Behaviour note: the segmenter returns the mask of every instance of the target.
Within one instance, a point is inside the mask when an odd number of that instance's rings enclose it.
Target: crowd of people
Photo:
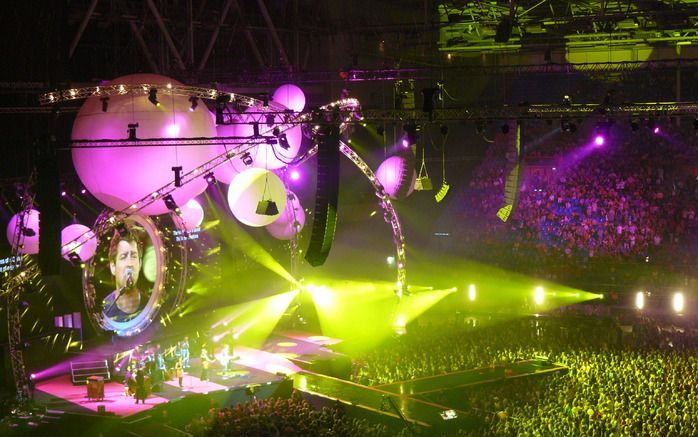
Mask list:
[[[339,408],[317,410],[298,395],[288,399],[271,398],[263,400],[255,400],[228,408],[210,410],[208,415],[194,420],[187,426],[187,431],[195,436],[278,436],[341,436],[352,437],[373,436],[378,437],[394,435],[384,425],[372,424],[365,420],[347,417]]]
[[[356,361],[354,380],[361,383],[379,384],[466,369],[506,363],[541,355],[568,367],[570,371],[549,376],[507,379],[497,383],[463,388],[463,395],[468,401],[459,407],[480,415],[483,426],[477,429],[462,429],[459,435],[492,435],[541,436],[545,435],[614,436],[634,435],[667,436],[698,435],[698,375],[698,330],[695,323],[677,327],[672,319],[659,320],[630,316],[624,318],[586,317],[562,314],[556,316],[506,321],[491,321],[483,325],[456,323],[412,327],[407,334],[389,341],[379,348],[365,354]]]
[[[698,195],[694,163],[698,163],[698,149],[694,148],[695,136],[688,137],[680,129],[667,126],[657,133],[645,128],[636,131],[618,125],[606,130],[606,143],[598,148],[592,142],[593,127],[575,134],[560,132],[559,128],[540,122],[523,140],[522,162],[518,201],[508,221],[504,224],[495,214],[503,204],[504,188],[511,165],[506,158],[513,135],[498,135],[457,201],[460,215],[468,224],[455,230],[460,236],[461,248],[488,255],[507,253],[506,260],[487,259],[527,267],[535,273],[588,279],[588,260],[602,259],[600,266],[606,276],[616,276],[616,282],[623,279],[623,272],[609,271],[608,259],[645,265],[645,270],[656,276],[672,272],[684,272],[692,267],[698,233],[698,214],[695,205]]]

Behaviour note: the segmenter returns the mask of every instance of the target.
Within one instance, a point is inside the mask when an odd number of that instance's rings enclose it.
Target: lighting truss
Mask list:
[[[263,106],[265,102],[261,100],[247,96],[230,92],[226,92],[214,89],[180,85],[164,84],[145,84],[117,84],[105,86],[95,86],[48,92],[40,95],[39,100],[40,105],[53,105],[59,103],[85,99],[94,96],[103,97],[125,95],[148,96],[152,88],[157,88],[158,93],[180,96],[189,98],[194,97],[202,99],[216,100],[220,97],[228,99],[226,103],[234,103],[244,108],[258,106]],[[273,111],[283,112],[287,108],[272,101],[267,106]]]

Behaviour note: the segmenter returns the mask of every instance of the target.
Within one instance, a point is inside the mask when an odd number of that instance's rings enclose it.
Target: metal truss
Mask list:
[[[417,110],[398,110],[362,109],[363,121],[382,121],[413,120],[423,122],[429,122],[466,121],[509,120],[575,118],[610,117],[628,115],[695,116],[698,112],[698,102],[652,102],[650,103],[633,103],[618,105],[594,104],[572,104],[568,106],[557,104],[542,104],[521,106],[479,107],[444,109],[435,109],[431,112],[425,112]]]
[[[372,186],[376,195],[380,200],[379,204],[384,211],[384,220],[391,226],[396,253],[396,266],[397,270],[396,293],[397,297],[402,297],[407,289],[406,274],[406,254],[405,250],[406,246],[405,239],[397,212],[394,208],[392,202],[386,193],[383,186],[377,178],[372,170],[360,156],[344,142],[340,142],[340,151],[356,165],[364,174],[368,179]]]
[[[247,96],[230,92],[226,92],[215,89],[172,84],[156,84],[144,83],[142,84],[116,84],[105,86],[98,86],[69,89],[44,93],[39,96],[39,105],[54,105],[59,103],[85,99],[94,96],[98,97],[121,96],[125,95],[146,96],[154,89],[163,94],[214,100],[218,102],[235,104],[243,108],[256,106],[268,108],[274,111],[282,112],[288,109],[274,101],[265,101]]]

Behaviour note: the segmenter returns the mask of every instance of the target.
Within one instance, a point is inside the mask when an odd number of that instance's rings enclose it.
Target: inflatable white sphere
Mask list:
[[[305,223],[305,212],[296,195],[292,192],[288,192],[286,206],[278,219],[274,222],[266,226],[266,230],[274,237],[281,240],[289,240],[293,238],[302,231]]]
[[[286,84],[279,87],[273,94],[273,102],[279,103],[296,112],[302,112],[305,106],[306,98],[304,93],[298,86],[291,84]]]
[[[21,212],[12,216],[6,228],[6,234],[8,241],[12,247],[17,249],[18,253],[25,254],[37,254],[39,251],[39,220],[40,214],[37,210],[31,209],[22,214]],[[19,248],[16,247],[18,240],[17,233],[19,229],[18,223],[21,214],[24,230],[19,236]]]
[[[93,231],[87,226],[80,224],[72,224],[64,228],[61,232],[61,254],[66,260],[70,260],[70,252],[75,253],[80,261],[86,261],[93,257],[96,251],[97,245],[97,240]]]
[[[72,131],[72,140],[124,139],[128,137],[128,124],[138,123],[136,134],[138,138],[171,138],[216,137],[216,127],[206,106],[200,103],[194,111],[187,96],[172,95],[167,92],[167,84],[178,85],[181,84],[164,76],[149,74],[126,75],[113,80],[109,84],[145,84],[146,88],[142,94],[113,95],[109,97],[107,111],[102,111],[102,102],[97,95],[87,99],[76,116]],[[167,146],[116,147],[91,144],[89,148],[73,147],[72,156],[74,165],[83,184],[100,201],[113,209],[122,210],[174,180],[172,167],[181,166],[184,174],[213,158],[216,148],[212,146]],[[175,190],[172,195],[179,206],[206,189],[207,183],[200,177]],[[164,214],[169,211],[161,199],[137,212],[146,215]],[[148,85],[158,89],[157,99],[161,105],[156,106],[149,101]]]
[[[284,148],[280,142],[273,144],[260,144],[249,150],[254,162],[253,167],[269,169],[276,169],[284,167],[296,157],[300,149],[303,135],[300,125],[284,125],[284,116],[271,109],[262,107],[249,107],[241,116],[242,124],[238,125],[238,134],[243,137],[254,139],[254,124],[257,123],[260,135],[267,137],[274,136],[273,132],[276,127],[285,136],[288,148]],[[267,116],[273,117],[271,125],[268,123]]]
[[[407,158],[399,155],[389,157],[381,163],[375,174],[377,179],[383,186],[387,195],[393,199],[403,198],[409,196],[413,191],[416,178],[416,172],[413,166]],[[407,187],[403,184],[409,184]]]
[[[180,212],[181,220],[175,219],[175,223],[180,230],[184,230],[191,231],[201,225],[204,217],[204,212],[202,207],[196,199],[190,199],[186,204],[180,207]]]
[[[252,168],[242,172],[236,176],[229,187],[228,196],[229,207],[237,220],[249,226],[258,227],[269,225],[279,218],[285,207],[287,202],[285,186],[279,177],[272,172],[258,168]],[[274,215],[256,214],[257,205],[262,200],[270,200],[275,202],[279,212]]]
[[[217,167],[213,170],[215,178],[221,183],[230,184],[235,176],[246,169],[251,167],[244,164],[241,160],[241,155],[236,153],[236,156]],[[216,126],[218,137],[233,137],[240,136],[239,128],[240,124],[232,124],[228,125],[220,125]],[[217,147],[216,155],[218,156],[226,152],[238,150],[242,145],[241,140],[224,140]],[[241,117],[236,120],[242,122]]]

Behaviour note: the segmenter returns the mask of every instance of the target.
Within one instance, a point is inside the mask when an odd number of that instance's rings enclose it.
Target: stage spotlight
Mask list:
[[[174,173],[174,183],[175,187],[180,187],[182,186],[181,175],[183,166],[173,166],[171,168]]]
[[[673,294],[672,302],[672,306],[675,312],[679,314],[683,312],[685,304],[684,296],[682,292],[677,292]]]
[[[572,133],[576,132],[577,127],[576,124],[568,120],[564,119],[561,122],[561,127],[562,131]]]
[[[224,109],[226,108],[226,104],[230,101],[230,96],[226,95],[221,95],[216,98],[216,119],[215,123],[218,125],[222,125],[225,124],[224,113]]]
[[[192,96],[188,99],[191,104],[189,109],[192,113],[197,108],[198,104],[198,97]]]
[[[255,213],[259,215],[273,216],[279,214],[278,208],[276,204],[273,200],[259,200]]]
[[[157,89],[155,88],[150,88],[149,92],[148,101],[152,103],[154,105],[159,107],[160,103],[157,98]]]
[[[300,179],[300,172],[297,170],[295,169],[290,172],[290,179],[294,181],[296,181]]]
[[[599,134],[600,135],[596,135],[594,139],[594,143],[596,146],[600,146],[604,145],[605,141],[605,140],[604,136]]]
[[[638,310],[642,310],[644,308],[645,304],[645,297],[644,292],[640,291],[642,292],[637,292],[635,298],[635,306]]]
[[[572,103],[569,95],[564,95],[560,106],[567,107],[571,106]]]
[[[250,153],[248,152],[246,152],[242,154],[241,159],[243,163],[247,166],[252,166],[253,162],[254,162],[252,157]]]
[[[470,284],[468,288],[468,298],[471,302],[476,300],[476,288],[475,284]]]
[[[534,303],[537,305],[542,305],[544,301],[545,297],[545,292],[543,286],[539,286],[535,288],[534,293]]]
[[[385,128],[381,125],[380,125],[376,127],[376,132],[379,136],[383,136],[385,132]]]
[[[215,181],[214,173],[212,172],[208,172],[204,177],[207,183],[209,184],[213,184]]]
[[[167,195],[163,197],[163,201],[168,209],[174,212],[179,212],[179,208],[171,195]]]
[[[288,142],[287,137],[285,133],[280,133],[278,136],[279,146],[285,150],[289,150],[290,149],[290,145]]]
[[[131,123],[127,125],[128,129],[128,140],[137,140],[137,136],[136,134],[138,126],[139,128],[139,123]]]
[[[105,113],[108,111],[109,97],[103,97],[101,98],[100,99],[102,104],[101,108],[102,112],[106,112]]]

